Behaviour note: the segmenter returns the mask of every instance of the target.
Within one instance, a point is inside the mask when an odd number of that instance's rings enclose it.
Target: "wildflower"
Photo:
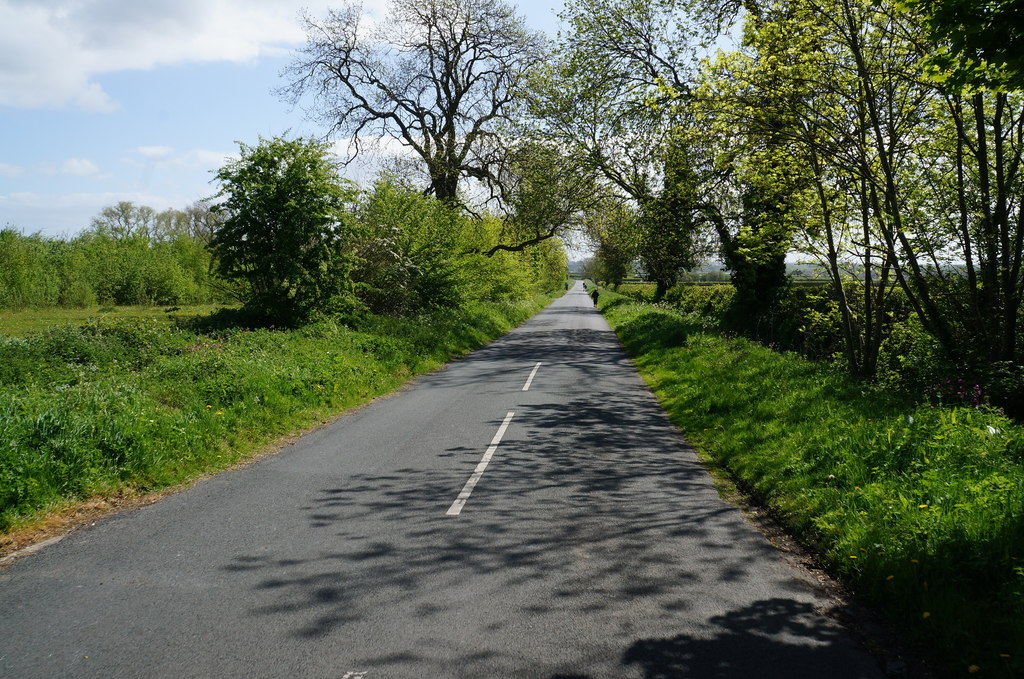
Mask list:
[[[922,619],[926,619],[930,618],[931,614],[930,612],[926,611],[922,613]]]
[[[207,410],[208,409],[212,409],[212,405],[206,405]]]
[[[920,509],[924,509],[928,508],[929,505],[927,504],[922,504],[918,505],[919,510]]]
[[[215,415],[223,415],[223,411],[222,411],[219,410],[215,412]]]
[[[850,559],[854,560],[858,559],[858,556],[856,555],[850,555]]]
[[[895,576],[891,574],[886,577],[887,582],[888,581],[892,581],[893,580]]]
[[[971,665],[967,668],[969,673],[975,673],[979,672],[981,668],[977,665]]]

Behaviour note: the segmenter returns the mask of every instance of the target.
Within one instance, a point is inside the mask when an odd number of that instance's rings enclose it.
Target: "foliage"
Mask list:
[[[157,320],[172,324],[181,322],[185,319],[208,315],[224,309],[224,305],[207,305],[107,307],[96,306],[67,308],[58,307],[12,311],[6,311],[0,314],[0,334],[12,337],[23,337],[46,329],[52,326],[67,325],[84,325],[93,323],[97,319],[103,319],[115,316],[120,319],[142,319]]]
[[[954,86],[966,88],[1024,89],[1024,3],[1020,0],[992,0],[985,2],[974,0],[907,0],[906,5],[920,13],[927,23],[931,39],[939,48],[929,61],[935,77]]]
[[[556,237],[579,227],[602,200],[594,170],[583,159],[569,155],[550,144],[528,138],[511,147],[502,184],[503,203],[506,214],[506,231],[495,245],[484,252],[489,256],[500,250],[515,252]]]
[[[435,307],[460,307],[468,296],[468,272],[460,255],[467,217],[452,207],[399,184],[395,180],[386,178],[378,181],[370,192],[363,195],[356,210],[362,228],[352,247],[357,262],[352,272],[359,298],[375,313],[398,315]]]
[[[674,125],[664,114],[679,93],[687,89],[693,62],[689,32],[673,3],[654,3],[637,0],[575,0],[568,3],[560,16],[567,27],[550,62],[536,73],[530,112],[539,123],[542,134],[572,155],[587,160],[619,193],[641,202],[656,194],[662,170],[662,154]]]
[[[937,401],[917,405],[850,379],[824,366],[710,329],[672,311],[629,302],[609,291],[600,295],[601,308],[670,415],[695,445],[771,508],[801,539],[818,547],[829,568],[962,672],[974,664],[993,676],[1013,676],[1024,668],[1016,650],[1024,646],[1024,630],[1018,613],[1024,604],[1020,562],[1024,545],[1024,429],[991,410],[975,407],[970,398],[942,405]]]
[[[740,316],[758,324],[747,331],[766,340],[785,300],[784,256],[794,241],[829,274],[848,371],[870,379],[879,368],[896,287],[925,331],[936,339],[947,360],[981,375],[993,359],[1015,372],[1020,364],[1024,262],[1020,202],[1023,144],[1016,133],[1024,112],[1020,93],[977,89],[966,92],[953,81],[926,77],[923,63],[942,50],[915,15],[887,1],[805,0],[789,3],[746,6],[742,43],[703,62],[690,92],[682,92],[669,113],[691,141],[701,214],[717,231],[723,256],[745,307]],[[1013,4],[985,7],[986,17],[1009,9]],[[966,4],[936,2],[929,6],[965,9]]]
[[[356,188],[341,179],[337,166],[330,158],[329,144],[303,139],[261,139],[255,147],[240,143],[240,157],[222,167],[215,176],[221,186],[217,197],[225,199],[217,208],[228,216],[210,242],[218,272],[227,279],[241,283],[241,300],[248,310],[273,322],[292,323],[307,321],[319,314],[350,314],[356,306],[349,274],[353,261],[346,248],[357,230],[347,206],[356,199]]]
[[[142,235],[120,238],[103,228],[87,230],[69,240],[22,234],[12,229],[0,229],[0,309],[16,309],[58,307],[83,307],[97,304],[114,305],[156,304],[169,305],[208,303],[225,299],[210,275],[210,257],[202,243],[187,235],[160,238]]]
[[[675,285],[682,270],[691,268],[697,263],[697,233],[698,229],[697,206],[698,201],[697,188],[698,179],[689,151],[684,142],[677,139],[669,143],[665,156],[663,175],[663,188],[659,195],[641,202],[642,215],[639,221],[641,234],[637,250],[648,277],[656,283],[655,301],[660,300],[668,290]]]
[[[614,285],[618,285],[633,272],[642,236],[638,214],[627,202],[610,198],[605,198],[588,211],[583,220],[584,233],[590,242],[596,245],[595,254],[587,264],[586,277]]]

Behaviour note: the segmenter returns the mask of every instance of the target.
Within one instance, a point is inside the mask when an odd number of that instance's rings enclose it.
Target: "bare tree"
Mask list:
[[[349,138],[350,160],[360,152],[365,140],[390,136],[413,150],[424,164],[429,183],[426,192],[448,202],[457,202],[460,181],[471,177],[496,190],[501,159],[500,125],[511,121],[528,71],[542,58],[544,42],[541,34],[529,31],[513,7],[499,0],[391,0],[389,13],[384,21],[370,25],[358,3],[330,12],[323,21],[304,16],[307,44],[283,74],[291,81],[278,93],[295,104],[308,95],[313,98],[312,112],[329,126],[329,135]]]

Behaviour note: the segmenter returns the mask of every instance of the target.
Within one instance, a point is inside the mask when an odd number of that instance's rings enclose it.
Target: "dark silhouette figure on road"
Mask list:
[[[598,289],[594,289],[591,295],[592,298],[595,306],[597,306],[599,294],[597,290]]]

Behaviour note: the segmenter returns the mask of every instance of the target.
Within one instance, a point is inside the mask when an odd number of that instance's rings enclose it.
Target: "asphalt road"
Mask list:
[[[876,667],[834,623],[815,613],[821,597],[732,506],[722,503],[688,445],[665,417],[579,284],[522,327],[462,360],[301,439],[279,454],[240,470],[223,473],[152,506],[107,518],[0,571],[0,676],[14,678],[115,677],[506,678],[879,678]]]

